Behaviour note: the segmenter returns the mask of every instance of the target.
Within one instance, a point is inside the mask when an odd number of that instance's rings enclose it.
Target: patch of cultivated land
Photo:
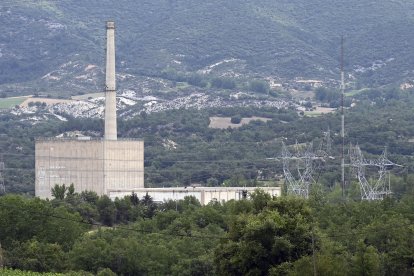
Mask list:
[[[312,111],[305,111],[305,115],[312,116],[319,116],[323,114],[331,113],[336,111],[336,108],[321,107],[317,107]]]
[[[9,109],[14,107],[14,106],[22,104],[27,98],[28,97],[10,97],[8,98],[0,98],[0,109]]]
[[[106,95],[102,92],[97,92],[99,93],[91,93],[80,95],[70,97],[74,100],[88,100],[90,98],[96,98],[103,97]]]
[[[75,100],[61,99],[43,98],[35,97],[33,98],[27,98],[24,102],[19,105],[22,107],[27,107],[30,102],[34,102],[33,103],[37,102],[46,103],[46,105],[51,105],[59,103],[68,103],[75,102]]]
[[[235,124],[231,123],[231,117],[210,117],[210,121],[209,128],[225,129],[229,127],[232,128],[237,128],[242,126],[243,125],[250,123],[251,121],[258,120],[265,122],[266,122],[272,119],[269,118],[261,117],[252,116],[254,117],[248,118],[242,118],[241,122],[239,124]]]
[[[289,91],[293,98],[300,100],[304,100],[308,98],[313,98],[315,97],[315,93],[312,91],[303,91],[291,89]]]

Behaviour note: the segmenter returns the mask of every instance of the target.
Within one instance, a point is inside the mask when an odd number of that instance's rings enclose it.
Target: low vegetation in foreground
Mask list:
[[[315,188],[309,200],[287,197],[272,198],[260,190],[250,194],[248,199],[224,203],[214,202],[202,207],[194,197],[187,197],[183,200],[155,204],[149,196],[140,199],[134,195],[112,201],[106,196],[99,197],[92,192],[75,193],[70,189],[63,194],[54,194],[59,198],[48,201],[14,195],[0,196],[0,239],[2,247],[0,260],[6,269],[3,275],[38,275],[26,271],[60,273],[71,275],[91,275],[89,273],[101,275],[183,275],[312,275],[315,269],[318,275],[412,275],[414,259],[414,195],[407,195],[399,200],[388,198],[382,201],[362,202],[334,200]]]

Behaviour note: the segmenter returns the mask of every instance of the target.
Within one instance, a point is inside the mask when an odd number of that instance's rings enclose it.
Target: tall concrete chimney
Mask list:
[[[108,21],[106,24],[107,36],[106,59],[106,78],[105,101],[105,140],[117,140],[117,132],[116,109],[116,90],[115,67],[115,23],[112,21]]]

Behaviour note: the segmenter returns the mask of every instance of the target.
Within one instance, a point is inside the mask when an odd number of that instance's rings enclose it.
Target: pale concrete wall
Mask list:
[[[94,191],[99,195],[105,194],[108,188],[123,189],[144,188],[144,145],[143,141],[116,141],[94,140],[85,141],[79,140],[71,140],[57,139],[55,140],[38,140],[35,144],[35,195],[41,198],[51,198],[51,188],[56,184],[64,184],[69,185],[73,183],[76,192],[85,191],[85,190]]]
[[[35,148],[35,195],[41,198],[51,198],[51,189],[56,184],[63,185],[61,184],[69,185],[73,183],[76,191],[91,190],[96,192],[101,195],[104,191],[103,180],[103,170],[104,166],[103,145],[101,141],[58,140],[36,141]]]
[[[144,141],[135,141],[123,140],[114,141],[104,140],[105,148],[105,167],[104,171],[105,175],[105,194],[108,189],[129,189],[144,188]]]
[[[242,191],[244,190],[251,194],[257,187],[193,187],[181,188],[175,187],[177,188],[154,188],[132,189],[125,190],[123,189],[113,189],[107,190],[107,194],[111,199],[120,198],[131,195],[134,191],[140,199],[147,194],[152,197],[155,202],[163,202],[169,200],[179,200],[184,199],[185,196],[193,196],[199,200],[202,205],[205,205],[212,201],[220,201],[218,202],[233,200],[240,200],[242,197]],[[262,190],[273,196],[281,196],[281,187],[258,187]]]

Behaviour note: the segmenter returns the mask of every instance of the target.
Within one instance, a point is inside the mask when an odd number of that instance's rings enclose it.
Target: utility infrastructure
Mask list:
[[[341,92],[341,136],[342,140],[341,149],[341,179],[342,197],[346,196],[345,195],[345,125],[344,104],[345,85],[344,74],[344,39],[342,35],[341,40],[341,86],[340,84]]]
[[[3,173],[5,169],[5,166],[2,155],[0,155],[0,195],[5,194],[6,191],[5,188]]]
[[[350,145],[349,155],[350,157],[350,166],[353,170],[359,182],[361,193],[361,200],[381,200],[390,195],[391,194],[389,170],[396,166],[401,167],[401,166],[394,163],[387,158],[387,152],[385,148],[381,156],[377,159],[370,160],[365,158],[362,153],[360,147],[357,145],[354,146]],[[374,168],[378,169],[378,178],[375,179],[371,177],[371,183],[366,177],[366,168]]]
[[[319,170],[321,165],[329,155],[331,147],[330,131],[328,130],[325,134],[317,150],[313,151],[313,142],[305,146],[305,150],[301,150],[299,145],[296,142],[295,148],[295,152],[291,153],[284,142],[282,146],[282,154],[283,170],[287,185],[287,194],[293,195],[305,198],[308,198],[311,185],[315,182],[313,175],[315,171]],[[295,161],[296,177],[291,173],[291,162]]]

